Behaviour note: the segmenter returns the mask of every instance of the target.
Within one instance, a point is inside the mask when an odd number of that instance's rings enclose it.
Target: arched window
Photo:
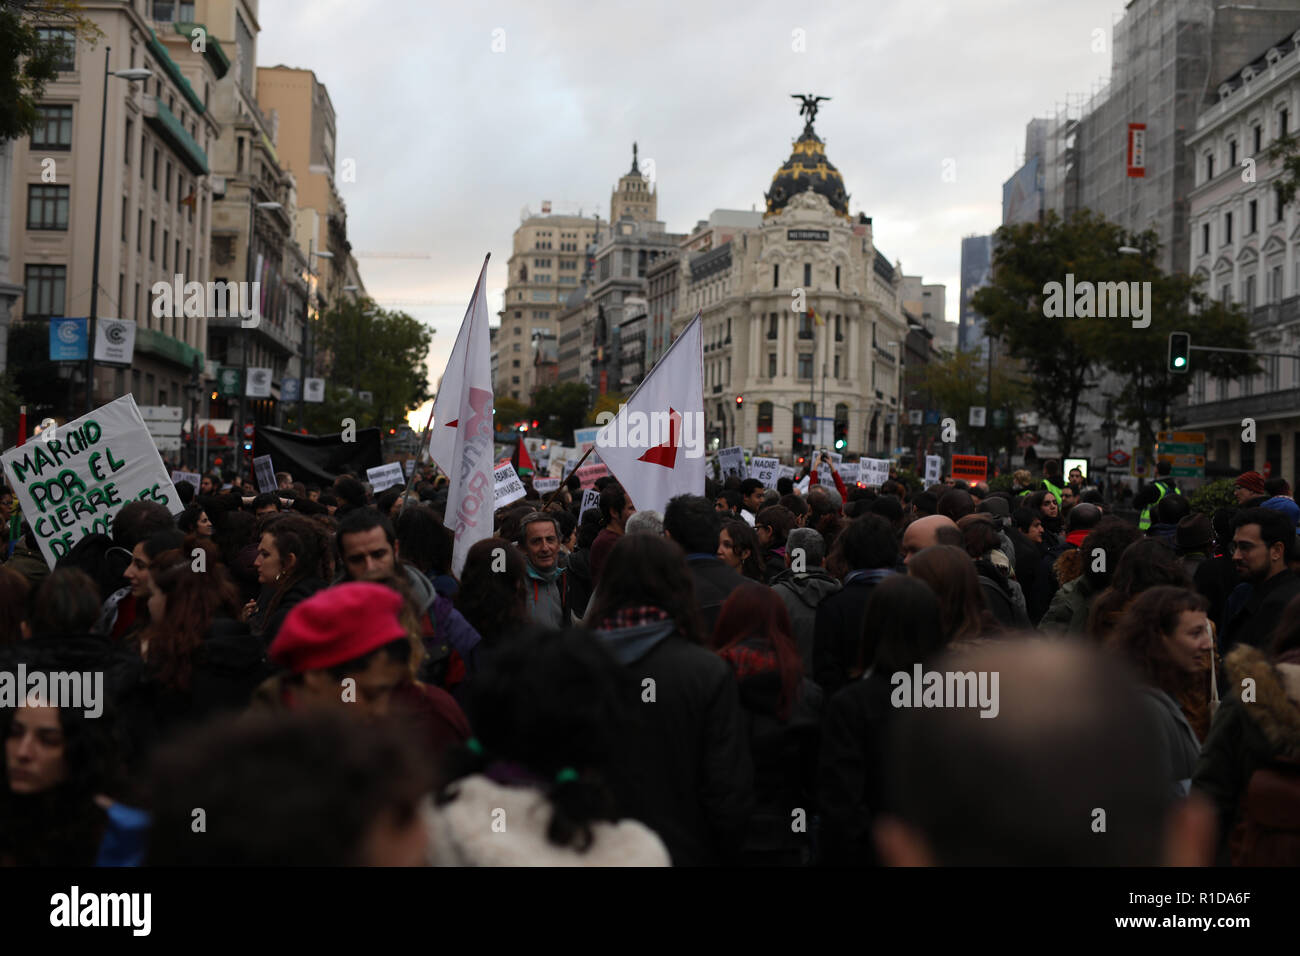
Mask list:
[[[765,432],[770,433],[773,429],[773,402],[760,402],[759,407],[757,426],[757,430],[760,434]]]

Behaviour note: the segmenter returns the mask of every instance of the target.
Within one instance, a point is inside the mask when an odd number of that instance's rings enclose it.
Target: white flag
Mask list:
[[[701,320],[698,313],[612,420],[607,422],[596,437],[596,447],[601,457],[627,493],[636,508],[663,511],[669,499],[680,494],[704,494],[705,446],[702,377],[702,347]]]
[[[431,414],[428,443],[429,457],[448,475],[453,474],[454,450],[462,397],[470,326],[468,311],[454,344],[440,383]]]
[[[458,336],[457,344],[439,395],[440,401],[449,383],[459,383],[459,395],[448,396],[456,423],[451,457],[439,462],[451,475],[446,509],[447,523],[454,531],[453,574],[460,575],[471,545],[492,535],[494,505],[493,400],[489,346],[490,336],[485,287],[487,257]]]

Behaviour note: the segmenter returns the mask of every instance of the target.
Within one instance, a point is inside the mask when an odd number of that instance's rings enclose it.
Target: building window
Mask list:
[[[778,327],[779,317],[778,313],[771,313],[769,317],[769,326],[767,336],[768,340],[775,340],[779,337]]]
[[[797,373],[798,378],[802,380],[808,380],[812,378],[813,358],[810,353],[802,353],[798,354]]]
[[[1213,154],[1207,154],[1205,158],[1206,177],[1207,181],[1214,179],[1214,158]]]
[[[1247,311],[1253,310],[1256,304],[1256,276],[1252,274],[1245,277],[1243,288],[1243,293],[1244,305]]]
[[[58,45],[61,49],[61,54],[55,62],[55,67],[58,71],[67,72],[75,70],[75,39],[73,31],[65,29],[41,28],[37,30],[38,39],[44,44],[51,44]]]
[[[68,227],[68,211],[69,185],[28,185],[28,205],[27,228],[31,230],[51,230],[66,231]]]
[[[1203,254],[1208,254],[1210,250],[1210,227],[1209,223],[1202,223],[1202,250]]]
[[[516,359],[514,360],[513,360],[512,364],[514,368],[519,368],[521,364],[520,360]]]
[[[1278,265],[1273,267],[1270,273],[1270,287],[1269,294],[1271,302],[1279,302],[1283,297],[1283,271],[1282,266]]]
[[[133,120],[128,118],[125,125],[124,148],[125,157],[124,158],[125,165],[129,167],[131,160],[131,155],[133,144]]]
[[[513,330],[514,335],[518,336],[522,334],[522,327],[516,326]]]
[[[121,228],[121,241],[128,242],[128,237],[129,228],[128,224],[129,220],[129,198],[124,196],[122,203]]]
[[[520,376],[512,376],[512,384],[516,385],[520,384]]]
[[[137,211],[137,224],[136,228],[137,244],[137,252],[142,251],[143,221],[143,209]]]
[[[804,287],[807,288],[811,287],[812,283],[812,267],[810,263],[804,263]]]
[[[151,220],[150,237],[150,243],[149,258],[151,262],[155,261],[156,243],[156,221]]]
[[[833,377],[839,380],[840,374],[841,357],[837,353],[834,357],[833,366]]]
[[[772,402],[763,402],[759,404],[759,409],[757,421],[757,432],[770,432],[773,430],[773,410],[774,406]]]
[[[1252,128],[1253,144],[1253,154],[1256,155],[1261,151],[1262,145],[1262,128],[1260,125],[1256,125]]]
[[[166,271],[168,264],[168,251],[170,236],[168,230],[164,229],[162,247],[162,268]]]
[[[141,142],[141,151],[140,174],[142,182],[145,177],[145,173],[147,149],[147,135],[142,131]]]
[[[773,264],[773,288],[779,288],[779,264]]]
[[[841,273],[841,267],[837,265],[835,268],[835,285],[836,289],[840,289]]]
[[[1275,209],[1274,222],[1279,222],[1283,219],[1284,209],[1284,204],[1280,187],[1275,187],[1274,192],[1274,203]]]
[[[807,312],[799,313],[798,328],[798,337],[802,339],[813,337],[812,328]]]
[[[66,265],[27,265],[25,273],[24,317],[63,317],[65,307]]]
[[[37,120],[31,136],[32,150],[67,150],[71,149],[73,106],[38,106],[37,111]]]
[[[159,171],[159,151],[156,146],[153,151],[152,174],[152,188],[156,191],[158,187]]]
[[[1232,230],[1233,220],[1232,212],[1227,212],[1225,215],[1225,229],[1224,244],[1230,244],[1233,240]]]
[[[1288,133],[1289,110],[1285,107],[1280,109],[1278,115],[1279,137],[1285,137]]]
[[[1257,229],[1257,200],[1250,200],[1248,204],[1248,224],[1249,226],[1247,234],[1253,234]]]
[[[180,264],[180,242],[179,238],[174,241],[174,250],[173,263],[175,268],[179,270]]]
[[[141,283],[137,281],[134,288],[133,306],[134,310],[134,316],[138,323],[141,317]]]
[[[839,342],[843,340],[841,326],[842,314],[836,314],[834,318],[835,337],[835,341]]]
[[[1229,146],[1230,166],[1234,168],[1238,165],[1237,143],[1235,139],[1229,141],[1228,148]]]
[[[172,170],[172,164],[167,160],[164,187],[164,200],[170,202],[171,196]]]
[[[775,378],[777,374],[777,355],[774,353],[768,353],[768,378]]]

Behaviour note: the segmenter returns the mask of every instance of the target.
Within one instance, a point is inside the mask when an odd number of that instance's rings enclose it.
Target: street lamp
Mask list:
[[[105,48],[105,64],[101,114],[101,132],[92,264],[91,295],[87,325],[86,388],[86,413],[93,411],[95,325],[98,315],[99,262],[101,237],[103,179],[106,127],[108,76],[116,76],[131,82],[148,79],[153,73],[145,67],[114,71],[109,69],[110,46]]]
[[[255,243],[256,217],[256,210],[274,210],[283,208],[279,201],[255,202],[255,185],[251,171],[248,185],[250,206],[249,231],[246,258],[246,276],[249,282],[253,282],[253,251]],[[240,391],[238,406],[238,430],[242,440],[246,411],[245,400],[247,392],[248,344],[242,337],[240,343],[241,368]],[[242,475],[243,456],[242,451],[236,460],[236,473]],[[256,307],[260,320],[260,301]],[[241,317],[239,329],[244,330],[243,321]]]

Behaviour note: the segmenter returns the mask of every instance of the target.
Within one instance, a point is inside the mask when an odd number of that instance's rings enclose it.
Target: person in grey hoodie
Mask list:
[[[787,537],[784,557],[785,569],[773,579],[772,587],[785,604],[791,620],[793,633],[803,664],[805,675],[813,672],[813,644],[816,610],[822,601],[842,588],[841,582],[824,569],[825,548],[823,535],[811,528],[793,528]]]

